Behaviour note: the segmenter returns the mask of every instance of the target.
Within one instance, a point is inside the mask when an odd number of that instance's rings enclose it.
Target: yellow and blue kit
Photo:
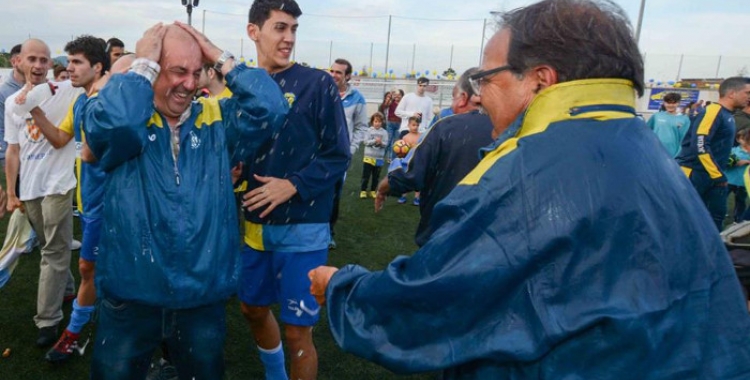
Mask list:
[[[707,173],[713,182],[726,182],[725,170],[729,167],[731,150],[735,140],[735,121],[731,112],[717,103],[712,103],[694,120],[688,133],[683,140],[681,150],[675,159],[689,177],[693,171],[701,171]]]
[[[427,243],[412,255],[398,257],[383,271],[371,272],[357,265],[346,266],[333,275],[326,291],[329,329],[340,347],[401,374],[443,370],[445,379],[741,379],[750,374],[750,320],[730,259],[696,192],[655,136],[635,114],[635,93],[629,80],[595,79],[564,82],[540,91],[523,114],[488,150],[482,161],[435,208],[430,222],[435,228]]]

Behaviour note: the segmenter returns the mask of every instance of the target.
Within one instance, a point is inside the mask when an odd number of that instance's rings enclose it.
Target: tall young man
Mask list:
[[[285,123],[273,140],[245,160],[245,176],[252,190],[244,195],[243,206],[247,209],[245,243],[242,260],[241,286],[239,292],[242,313],[248,321],[266,371],[266,379],[287,379],[278,323],[268,307],[279,302],[291,359],[291,379],[314,379],[317,374],[317,355],[312,338],[312,326],[318,322],[320,308],[308,290],[310,283],[306,275],[307,271],[326,262],[330,238],[329,221],[333,204],[335,183],[342,178],[350,160],[350,147],[345,116],[336,84],[328,73],[289,63],[301,11],[294,0],[256,0],[250,8],[247,32],[256,45],[259,67],[268,71],[281,88],[291,108]]]

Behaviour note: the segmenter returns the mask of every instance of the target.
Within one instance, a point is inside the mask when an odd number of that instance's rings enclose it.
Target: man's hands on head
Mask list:
[[[178,21],[174,23],[183,29],[193,36],[199,45],[201,49],[204,61],[214,64],[218,61],[224,51],[215,45],[204,35],[191,26]],[[234,62],[229,62],[229,59],[222,68],[222,74],[225,75],[234,67]]]
[[[145,58],[155,62],[160,60],[162,51],[163,39],[167,29],[163,23],[158,23],[147,30],[136,44],[136,58]]]

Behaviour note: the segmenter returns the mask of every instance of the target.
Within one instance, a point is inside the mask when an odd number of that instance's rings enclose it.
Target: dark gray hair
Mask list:
[[[750,78],[740,77],[731,77],[726,79],[720,84],[719,89],[719,96],[724,97],[731,91],[740,91],[744,89],[745,85],[750,84]]]
[[[521,74],[538,65],[549,65],[557,71],[559,82],[598,78],[620,78],[632,81],[639,96],[643,95],[644,87],[643,60],[633,36],[629,21],[624,11],[610,0],[545,0],[524,8],[514,10],[501,15],[500,28],[510,30],[510,44],[508,54],[508,64],[513,67],[512,71],[517,74]]]
[[[479,67],[472,67],[468,69],[461,75],[456,83],[456,86],[460,92],[466,93],[468,98],[470,98],[475,94],[473,89],[469,81],[470,76],[479,72]]]

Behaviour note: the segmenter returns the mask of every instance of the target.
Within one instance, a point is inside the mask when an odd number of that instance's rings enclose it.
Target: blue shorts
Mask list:
[[[80,251],[80,257],[89,262],[96,262],[99,249],[99,245],[101,234],[103,218],[92,218],[82,215],[80,219],[82,228],[82,243]]]
[[[288,252],[258,251],[246,245],[241,252],[242,267],[238,297],[244,303],[251,306],[269,306],[275,303],[279,303],[281,307],[280,318],[283,323],[298,326],[314,326],[319,319],[320,307],[310,292],[311,283],[308,277],[308,272],[313,269],[326,264],[328,249],[306,252]]]

